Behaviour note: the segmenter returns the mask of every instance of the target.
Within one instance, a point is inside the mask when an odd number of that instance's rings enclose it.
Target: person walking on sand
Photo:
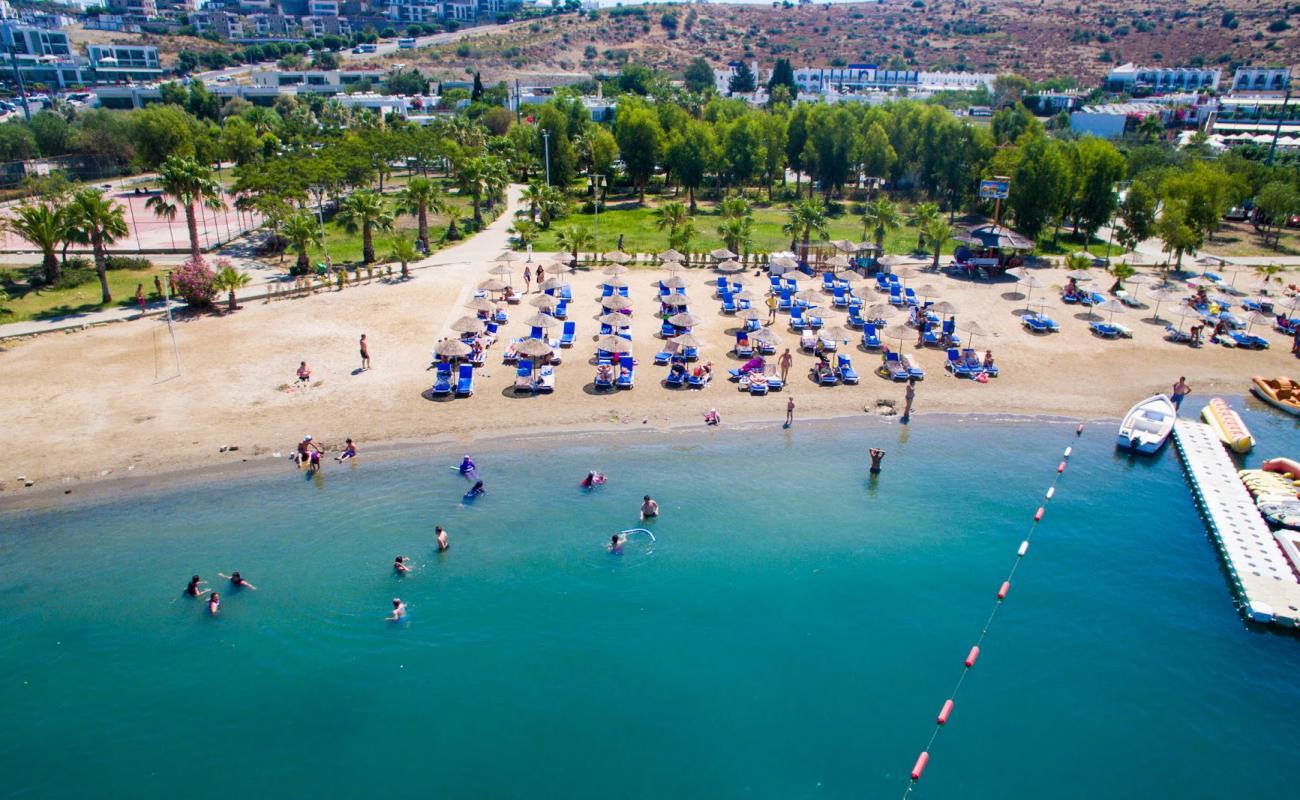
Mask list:
[[[778,310],[779,302],[775,291],[769,291],[766,302],[769,313],[768,318],[768,326],[775,324]]]
[[[781,380],[783,384],[787,382],[788,373],[792,365],[792,356],[788,347],[787,347],[779,358],[778,363]]]
[[[525,284],[525,294],[529,293],[530,291],[532,277],[532,273],[530,267],[526,265],[523,271],[523,280]]]
[[[140,308],[142,318],[146,314],[146,302],[145,295],[142,284],[138,284],[135,293],[135,298]]]
[[[1191,388],[1186,382],[1185,376],[1180,376],[1178,380],[1172,387],[1172,401],[1176,411],[1180,409],[1182,401],[1187,395],[1191,393]]]
[[[297,382],[303,384],[307,384],[310,382],[311,374],[311,370],[306,361],[301,361],[300,366],[296,372],[297,378]]]
[[[541,285],[545,280],[545,270],[543,265],[539,265],[536,271],[536,281],[539,286],[539,291],[541,291]]]
[[[787,428],[791,426],[794,418],[795,402],[792,395],[787,400],[785,423],[784,423]]]
[[[154,282],[157,296],[160,300],[165,298],[165,296],[161,280],[158,275],[154,275]]]
[[[366,338],[366,334],[362,333],[360,337],[359,346],[361,361],[361,370],[365,371],[371,368],[370,356],[368,350],[368,346]]]
[[[905,420],[910,418],[910,414],[915,396],[915,388],[916,378],[909,378],[905,390],[905,404],[902,418]]]

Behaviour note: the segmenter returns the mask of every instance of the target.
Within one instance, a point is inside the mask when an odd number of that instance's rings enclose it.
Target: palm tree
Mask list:
[[[431,203],[438,197],[438,189],[431,179],[424,177],[413,177],[397,196],[397,213],[417,216],[417,240],[427,253],[429,247],[428,216]]]
[[[382,196],[372,191],[360,190],[350,195],[341,203],[337,218],[349,233],[355,233],[358,229],[362,232],[363,248],[363,264],[373,263],[376,259],[373,241],[373,230],[391,231],[394,223],[393,215],[387,208]]]
[[[584,227],[570,225],[559,230],[557,236],[557,244],[561,250],[572,252],[572,267],[577,268],[579,251],[592,246],[595,242],[590,230]]]
[[[923,202],[914,206],[907,219],[907,224],[917,227],[918,233],[917,250],[925,250],[925,237],[924,230],[932,220],[940,217],[940,211],[938,205],[931,202]]]
[[[887,232],[901,227],[903,219],[901,214],[893,202],[884,197],[865,204],[860,218],[864,226],[864,239],[870,229],[874,232],[874,242],[879,252],[883,252],[883,243]]]
[[[1278,264],[1269,264],[1265,265],[1257,265],[1252,269],[1262,284],[1269,284],[1275,281],[1280,285],[1284,282],[1279,275],[1287,269],[1283,266]]]
[[[488,190],[490,168],[485,157],[476,157],[463,160],[456,168],[456,180],[462,192],[471,197],[474,223],[476,228],[481,227],[483,222],[481,208],[484,196]]]
[[[79,242],[92,245],[96,270],[100,280],[103,304],[112,303],[112,298],[107,278],[106,247],[120,238],[127,236],[129,232],[122,207],[107,198],[98,190],[87,188],[75,193],[67,210],[70,227],[70,237]]]
[[[1110,274],[1115,278],[1115,283],[1112,287],[1112,293],[1123,289],[1122,281],[1130,278],[1137,274],[1137,270],[1126,262],[1120,261],[1112,265],[1109,269]]]
[[[544,187],[542,202],[539,209],[540,222],[543,229],[549,228],[553,221],[568,215],[569,209],[569,203],[566,194],[558,187]]]
[[[536,241],[539,235],[539,230],[536,223],[525,219],[520,219],[507,231],[515,237],[515,244],[516,248],[521,249]]]
[[[521,199],[528,206],[529,222],[536,222],[538,214],[540,213],[546,198],[546,191],[547,187],[537,181],[533,181],[524,188],[521,194]]]
[[[655,219],[657,229],[661,230],[668,229],[669,239],[671,240],[680,226],[688,222],[689,218],[689,213],[685,204],[678,201],[669,201],[651,211]]]
[[[433,214],[448,217],[448,225],[443,237],[447,240],[455,241],[461,237],[456,224],[459,207],[447,197],[439,195],[429,202],[429,209]]]
[[[722,218],[727,221],[752,217],[752,210],[747,200],[742,197],[738,196],[724,199],[721,203],[719,208]],[[728,248],[734,251],[736,248]]]
[[[690,253],[689,245],[695,234],[694,223],[689,220],[683,224],[679,225],[675,232],[669,236],[669,246],[683,253]]]
[[[42,254],[42,268],[45,285],[51,285],[58,280],[61,274],[61,268],[56,253],[61,242],[68,238],[69,229],[67,208],[44,203],[35,204],[23,203],[16,208],[14,217],[6,222],[9,229],[39,249]]]
[[[752,243],[753,221],[751,217],[739,217],[725,220],[717,229],[718,234],[722,237],[725,247],[735,253],[739,254],[748,252],[748,248]]]
[[[237,309],[236,290],[248,285],[251,277],[245,272],[241,272],[230,263],[226,263],[214,274],[213,285],[216,291],[228,291],[228,311],[233,312]]]
[[[410,276],[408,263],[419,259],[419,254],[414,242],[409,238],[397,235],[392,241],[389,260],[399,262],[401,266],[401,277],[407,280]]]
[[[294,271],[298,274],[307,274],[310,270],[308,251],[310,247],[321,245],[322,233],[317,219],[302,210],[286,215],[280,227],[280,234],[286,238],[297,253],[296,267]]]
[[[932,268],[938,270],[939,260],[944,246],[953,235],[953,227],[939,216],[936,217],[930,220],[921,231],[924,238],[924,244],[928,246],[933,254]]]
[[[1139,137],[1150,143],[1158,141],[1163,138],[1165,131],[1165,124],[1159,114],[1149,114],[1143,118],[1137,126],[1136,131]]]
[[[196,203],[215,210],[224,208],[220,184],[213,178],[211,169],[191,157],[181,157],[172,155],[156,170],[162,194],[148,198],[146,207],[153,209],[158,215],[170,221],[176,218],[178,206],[183,210],[190,240],[191,258],[197,259],[201,258],[198,229],[195,209]]]
[[[820,236],[826,236],[826,211],[822,201],[815,198],[809,198],[792,205],[788,212],[789,217],[782,229],[784,233],[791,236],[791,250],[795,249],[797,239],[802,241],[801,259],[806,261],[811,237],[814,233]]]

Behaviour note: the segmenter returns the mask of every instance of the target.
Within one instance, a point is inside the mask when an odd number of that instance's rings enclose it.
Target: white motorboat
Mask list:
[[[1121,449],[1144,454],[1153,454],[1160,450],[1170,435],[1177,415],[1176,409],[1171,399],[1162,393],[1145,399],[1134,405],[1126,415],[1119,429],[1116,446]]]

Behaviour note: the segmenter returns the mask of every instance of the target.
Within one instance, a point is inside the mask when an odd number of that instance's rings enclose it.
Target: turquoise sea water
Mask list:
[[[0,515],[0,700],[7,722],[0,737],[0,797],[158,797],[225,792],[254,797],[901,798],[912,762],[926,742],[1065,446],[1076,452],[914,798],[1287,797],[1300,774],[1293,757],[1300,684],[1300,640],[1243,623],[1170,448],[1150,462],[1115,455],[1112,424],[1093,424],[1076,440],[1073,424],[918,419],[910,426],[861,421],[781,429],[676,433],[635,441],[607,434],[475,451],[490,494],[463,508],[464,482],[447,468],[462,452],[433,448],[400,461],[329,466],[318,482],[293,471],[77,508]],[[640,496],[648,491],[664,506],[654,547],[638,538],[617,558],[603,549],[612,530],[635,526]],[[1293,421],[1258,411],[1246,418],[1260,440],[1259,457],[1300,454],[1300,435]],[[181,590],[195,571],[223,592],[223,610],[215,620]],[[575,489],[588,466],[607,471],[611,483],[590,496]],[[864,449],[886,447],[885,474],[868,482]],[[409,625],[384,623],[393,595],[410,604]],[[258,591],[232,591],[215,573],[239,569]],[[390,564],[399,552],[415,558],[415,573],[396,578]],[[435,553],[433,524],[449,529],[451,551]]]

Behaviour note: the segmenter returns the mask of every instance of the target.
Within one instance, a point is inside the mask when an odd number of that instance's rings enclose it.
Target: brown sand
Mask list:
[[[13,343],[0,355],[8,448],[0,504],[25,491],[15,477],[24,475],[45,489],[103,478],[209,466],[290,452],[305,433],[337,452],[346,436],[355,438],[363,454],[380,442],[459,441],[541,429],[623,430],[701,424],[705,411],[716,407],[725,423],[782,419],[788,396],[796,398],[796,419],[873,414],[878,398],[902,403],[903,388],[872,373],[880,357],[861,351],[856,340],[845,347],[863,379],[858,387],[819,388],[807,377],[812,357],[797,353],[786,391],[752,398],[726,380],[736,319],[722,316],[710,288],[717,275],[701,269],[685,272],[706,360],[714,362],[718,376],[705,390],[669,390],[660,384],[668,369],[651,364],[661,346],[654,285],[667,273],[637,268],[628,275],[635,314],[636,388],[598,395],[591,389],[599,271],[571,274],[578,344],[563,352],[553,396],[514,395],[514,368],[500,363],[506,340],[528,333],[521,321],[535,310],[528,302],[510,308],[511,321],[476,377],[473,398],[442,401],[427,400],[431,348],[448,330],[506,242],[507,213],[475,239],[436,254],[408,283],[365,285],[294,299],[250,303],[232,316],[204,316],[175,324],[183,375],[175,377],[166,324],[156,318]],[[1116,318],[1136,331],[1132,340],[1100,341],[1090,334],[1078,308],[1063,306],[1055,289],[1038,290],[1063,332],[1038,338],[1023,330],[1016,309],[1024,305],[1012,283],[973,283],[925,273],[911,280],[912,286],[930,285],[958,309],[958,320],[974,319],[990,333],[972,342],[980,352],[991,347],[1003,374],[985,385],[947,376],[940,350],[914,350],[914,339],[903,343],[903,352],[915,352],[928,375],[916,390],[917,423],[933,412],[1044,414],[1084,418],[1120,416],[1136,399],[1168,388],[1183,374],[1197,394],[1245,395],[1251,375],[1288,375],[1294,363],[1287,337],[1269,331],[1273,350],[1249,353],[1210,345],[1196,351],[1164,341],[1162,327],[1143,321],[1152,311],[1131,311]],[[312,365],[314,383],[304,390],[286,390],[301,359]],[[374,369],[359,373],[358,336],[367,333]],[[774,328],[792,348],[798,341],[783,313]],[[1043,270],[1037,274],[1048,285],[1064,283],[1061,273]],[[867,283],[858,290],[868,304],[883,301]],[[767,281],[750,273],[738,278],[759,291]],[[826,315],[842,324],[842,311]]]

